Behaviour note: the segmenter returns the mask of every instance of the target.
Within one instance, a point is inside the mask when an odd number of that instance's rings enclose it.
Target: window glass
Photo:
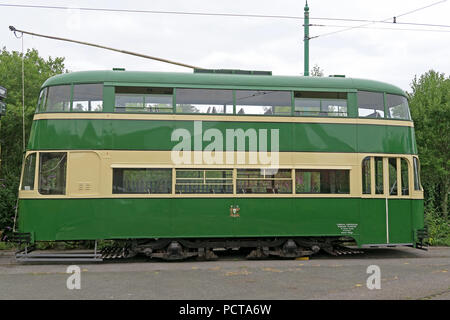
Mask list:
[[[67,153],[63,152],[57,152],[59,153],[51,152],[50,153],[44,152],[40,152],[39,171],[39,193],[44,194],[54,195],[61,194],[65,194],[66,186],[66,173]]]
[[[321,111],[325,116],[346,117],[347,115],[347,101],[345,100],[322,100],[321,103]]]
[[[249,193],[260,194],[274,194],[272,193],[288,194],[292,193],[292,169],[238,169],[237,172],[236,188],[238,194],[245,194]]]
[[[409,195],[409,169],[408,162],[406,159],[402,158],[401,161],[401,170],[402,190],[402,195]]]
[[[347,116],[347,93],[343,92],[315,92],[298,91],[294,92],[295,102],[295,115],[300,116]]]
[[[45,104],[47,97],[47,92],[48,92],[47,88],[45,88],[40,91],[40,92],[37,109],[36,112],[45,111]]]
[[[33,153],[28,155],[25,161],[23,173],[22,185],[21,189],[26,191],[30,190],[34,190],[35,172],[36,157],[36,153]]]
[[[113,194],[170,194],[172,191],[172,169],[134,168],[113,168]]]
[[[229,194],[233,193],[233,169],[220,170],[210,169],[206,170],[180,169],[176,169],[176,183],[175,192],[181,194]]]
[[[296,181],[296,193],[309,193],[332,194],[350,194],[349,174],[349,170],[328,170],[300,169],[296,171],[295,179]]]
[[[43,111],[50,112],[70,111],[71,85],[61,85],[59,86],[54,86],[48,87],[48,91],[47,98],[45,102],[45,106]]]
[[[358,99],[358,113],[359,117],[378,118],[384,118],[384,104],[383,93],[374,92],[358,91],[357,95]]]
[[[115,112],[132,112],[155,113],[173,113],[173,89],[169,88],[132,87],[115,87]]]
[[[362,193],[365,194],[370,194],[371,192],[371,174],[370,161],[370,157],[365,157],[362,163]]]
[[[73,96],[72,111],[79,112],[101,112],[103,108],[103,84],[97,83],[99,84],[78,84],[74,85],[73,92]]]
[[[319,116],[320,114],[321,107],[321,103],[320,99],[299,98],[295,98],[295,113],[293,113],[297,116]]]
[[[197,89],[176,89],[176,113],[194,113],[217,114],[233,114],[233,94],[232,90]]]
[[[387,94],[386,97],[386,102],[388,110],[388,115],[387,113],[388,118],[408,120],[411,120],[408,104],[406,97],[401,96],[399,95]]]
[[[421,190],[420,184],[419,165],[418,159],[415,157],[413,157],[414,176],[414,190]]]
[[[398,195],[398,190],[397,171],[397,158],[388,158],[389,178],[389,194],[392,195]]]
[[[383,158],[381,157],[376,157],[374,158],[375,162],[375,194],[384,194],[383,175]]]
[[[236,92],[236,114],[259,115],[291,115],[291,92],[285,91],[264,91],[260,90],[256,91],[238,90]]]

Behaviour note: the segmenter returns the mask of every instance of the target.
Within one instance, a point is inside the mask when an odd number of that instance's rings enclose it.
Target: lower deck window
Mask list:
[[[365,194],[370,194],[371,192],[371,166],[370,168],[371,158],[369,157],[365,157],[362,163],[362,193]]]
[[[296,193],[340,194],[350,194],[349,177],[349,170],[305,170],[301,169],[296,171]]]
[[[172,191],[172,169],[134,168],[113,168],[113,194],[170,194]]]
[[[420,177],[419,170],[419,163],[418,158],[414,157],[413,158],[413,169],[414,177],[413,175],[414,181],[414,190],[416,190],[420,191],[421,189]]]
[[[34,190],[35,172],[36,157],[36,153],[33,153],[28,155],[25,161],[23,172],[23,174],[22,185],[21,190],[27,190],[25,191]]]
[[[66,193],[66,177],[67,153],[63,152],[40,152],[39,171],[39,194],[56,195],[62,195]]]
[[[237,169],[237,184],[236,186],[238,194],[254,193],[255,194],[268,194],[275,193],[288,194],[292,193],[292,173],[291,169],[280,169],[276,170],[272,169]]]
[[[209,169],[207,170],[203,169],[199,170],[187,169],[176,169],[176,181],[175,192],[178,194],[233,194],[233,170],[219,170]]]

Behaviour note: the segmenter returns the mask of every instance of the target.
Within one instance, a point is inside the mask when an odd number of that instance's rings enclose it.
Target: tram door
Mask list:
[[[234,235],[238,237],[255,236],[279,236],[292,234],[293,225],[288,222],[292,220],[293,204],[292,197],[293,173],[293,169],[236,169],[236,192],[235,205],[230,211],[236,213],[232,218],[234,221]]]
[[[384,177],[384,165],[382,157],[365,157],[362,162],[362,194],[360,210],[361,236],[362,243],[367,244],[387,244],[386,214],[386,203]]]
[[[410,167],[407,159],[398,157],[385,158],[386,165],[388,169],[387,175],[388,193],[389,191],[386,211],[388,224],[387,228],[388,232],[388,243],[397,244],[407,244],[413,242],[412,226],[411,203],[409,196],[410,192],[409,187]]]
[[[362,232],[362,241],[366,244],[403,244],[412,242],[412,236],[411,203],[409,197],[409,172],[411,172],[408,162],[405,158],[389,157],[366,157],[362,163],[362,188],[363,193],[361,201],[361,209],[360,213]]]
[[[233,230],[234,220],[230,215],[230,208],[234,207],[233,188],[233,169],[174,169],[175,179],[175,192],[177,196],[173,199],[172,216],[172,230],[175,235],[181,235],[184,237],[206,237],[219,238],[233,236]]]

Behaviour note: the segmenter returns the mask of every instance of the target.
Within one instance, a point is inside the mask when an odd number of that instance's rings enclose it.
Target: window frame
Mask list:
[[[112,100],[112,113],[123,114],[175,114],[175,97],[176,91],[174,87],[169,87],[165,86],[161,87],[157,86],[144,86],[134,84],[136,85],[116,85],[112,86],[112,90],[113,95]],[[170,109],[170,111],[158,112],[152,112],[145,110],[146,100],[146,96],[157,96],[165,96],[170,97],[171,107],[163,109]],[[134,95],[142,98],[142,108],[136,108],[136,110],[130,111],[121,111],[116,109],[124,109],[127,107],[116,107],[116,100],[118,95]],[[171,94],[167,93],[140,92],[117,92],[119,88],[119,90],[126,90],[127,87],[132,91],[132,89],[141,89],[142,91],[149,90],[158,90],[165,91],[163,90],[171,91]]]
[[[40,195],[47,196],[66,196],[68,193],[68,174],[69,170],[68,169],[69,165],[68,156],[69,153],[66,151],[48,151],[44,152],[39,152],[38,175],[38,179],[37,184],[38,182],[37,190]],[[41,174],[42,166],[42,155],[47,154],[56,154],[54,153],[64,154],[63,158],[58,162],[57,166],[61,163],[62,159],[64,159],[65,167],[64,172],[65,170],[65,174],[63,178],[64,179],[64,183],[63,192],[61,193],[44,193],[43,194],[41,185],[42,178]],[[55,166],[54,168],[49,171],[52,171],[57,168]]]
[[[363,119],[367,119],[371,120],[376,119],[381,120],[385,120],[387,119],[386,110],[386,92],[384,91],[363,90],[357,90],[356,95],[356,118]],[[374,117],[360,116],[359,112],[360,106],[360,100],[358,96],[359,93],[363,93],[380,94],[382,98],[382,106],[383,116],[381,117]],[[381,112],[381,109],[372,109],[362,108],[360,109],[371,110],[380,110]]]
[[[40,152],[31,152],[26,155],[22,172],[21,176],[20,187],[19,191],[35,191],[36,189],[36,181],[38,163],[39,156],[38,153]],[[24,183],[26,167],[27,160],[29,156],[34,156],[34,160],[33,179],[33,184],[30,189],[24,189]]]
[[[70,110],[71,113],[81,113],[85,114],[96,113],[102,113],[104,112],[105,104],[104,94],[105,86],[104,82],[85,82],[81,83],[72,83],[71,86]],[[88,111],[80,110],[73,110],[74,97],[75,87],[78,85],[101,85],[101,96],[102,108],[100,111],[96,111],[86,110]],[[89,105],[91,104],[89,100]]]
[[[236,179],[235,177],[236,184],[236,195],[266,195],[270,194],[285,195],[293,195],[293,180],[294,174],[291,168],[279,168],[276,170],[284,170],[289,173],[290,177],[276,177],[272,174],[266,174],[266,171],[274,170],[269,168],[236,168]],[[266,188],[266,192],[253,192],[253,190],[250,192],[245,191],[240,193],[238,189],[238,181],[246,181],[248,182],[253,181],[257,182],[260,181],[265,181],[263,182],[271,181],[273,185],[277,181],[281,182],[285,181],[290,183],[290,190],[287,192],[278,192],[280,191],[275,192],[275,190],[279,190],[280,188],[276,189],[276,188]],[[255,172],[262,172],[264,173],[259,175],[262,177],[239,177],[239,170],[247,170]],[[268,192],[268,189],[272,189],[272,192]],[[239,189],[244,191],[244,188]]]
[[[126,167],[112,167],[112,186],[111,191],[113,195],[169,195],[173,194],[173,172],[172,168],[162,167],[134,167],[130,165]],[[115,179],[116,175],[114,170],[145,170],[145,171],[150,170],[167,170],[170,174],[170,179],[166,181],[168,181],[169,188],[170,192],[118,192],[114,190],[119,186],[115,184],[116,180]],[[124,184],[123,171],[122,173],[122,189]]]
[[[335,195],[344,196],[351,196],[351,169],[333,168],[314,168],[316,169],[308,168],[296,168],[294,172],[295,174],[295,187],[294,187],[296,195],[316,195],[337,196]],[[322,189],[318,192],[308,191],[310,192],[303,192],[297,191],[297,171],[302,171],[306,173],[310,173],[319,172],[319,186],[321,186],[321,173],[326,171],[328,175],[328,180],[330,177],[330,173],[334,171],[334,176],[335,180],[334,182],[336,187],[337,181],[337,171],[341,171],[347,178],[348,192],[330,192],[322,192]],[[331,178],[328,184],[331,190]]]
[[[218,195],[233,195],[235,186],[234,185],[234,170],[230,168],[175,168],[174,185],[174,194],[181,195],[209,195],[213,194]],[[213,190],[213,192],[186,192],[178,191],[177,187],[180,186],[208,187],[215,186],[220,186],[224,189],[231,186],[231,192],[222,192],[218,193]],[[219,178],[211,177],[207,177],[207,172],[214,172],[231,173],[231,177]],[[183,172],[202,172],[202,177],[178,177],[177,174]],[[202,183],[195,183],[189,182],[183,183],[178,181],[183,181],[188,181],[197,180]],[[207,182],[210,181],[219,180],[223,180],[225,183]]]

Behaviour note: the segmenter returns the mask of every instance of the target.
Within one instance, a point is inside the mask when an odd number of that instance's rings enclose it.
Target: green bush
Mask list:
[[[429,236],[428,241],[429,245],[436,246],[450,246],[450,222],[435,211],[433,210],[426,210],[425,217],[425,224],[428,228],[428,234]]]

